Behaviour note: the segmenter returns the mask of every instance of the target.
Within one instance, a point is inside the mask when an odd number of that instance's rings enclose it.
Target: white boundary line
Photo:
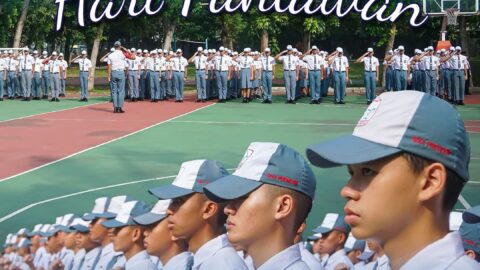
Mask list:
[[[460,194],[458,199],[460,202],[465,208],[466,209],[472,208],[471,207],[471,206],[461,194]]]
[[[64,109],[51,111],[42,113],[25,116],[9,119],[4,120],[0,120],[0,123],[11,122],[9,121],[19,120],[27,118],[39,116],[48,114],[53,113],[60,112],[73,109],[91,106],[107,103],[109,102],[107,101],[105,102],[103,102],[88,104],[75,107],[67,108]]]
[[[313,126],[355,126],[355,124],[354,123],[350,124],[334,123],[298,123],[276,122],[249,122],[235,121],[231,122],[225,121],[183,121],[179,120],[181,121],[173,121],[173,123],[187,123],[208,124],[243,124],[264,125],[292,125]]]
[[[97,148],[110,143],[123,139],[136,134],[157,126],[171,121],[178,118],[185,116],[200,110],[207,108],[216,104],[217,103],[213,103],[208,105],[191,111],[157,123],[136,131],[114,139],[105,142],[88,148],[72,154],[64,157],[42,165],[20,173],[15,175],[0,179],[0,184],[3,182],[39,169],[59,162],[64,160],[78,155],[83,153]]]

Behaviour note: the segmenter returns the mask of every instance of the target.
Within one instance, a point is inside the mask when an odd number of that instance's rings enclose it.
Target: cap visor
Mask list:
[[[463,213],[462,217],[464,222],[469,223],[480,223],[480,213],[474,213],[467,211]]]
[[[122,223],[114,219],[110,219],[112,220],[108,220],[101,223],[105,228],[117,228],[126,226],[129,224]]]
[[[309,236],[308,235],[307,240],[314,241],[318,240],[320,238],[317,236]]]
[[[322,227],[318,227],[314,229],[313,228],[313,232],[318,233],[325,234],[333,230],[333,228]]]
[[[139,224],[142,225],[150,225],[158,222],[166,218],[166,215],[160,214],[155,214],[150,212],[145,214],[144,214],[134,218],[134,221]]]
[[[89,232],[89,228],[85,226],[81,225],[73,225],[75,226],[71,226],[70,229],[74,230],[72,231],[80,232],[84,233]]]
[[[343,165],[358,164],[376,160],[382,158],[401,152],[401,150],[399,149],[379,144],[352,135],[348,135],[333,140],[308,147],[306,153],[309,160],[313,165],[324,168],[334,167]]]
[[[149,193],[160,199],[173,199],[185,196],[194,193],[194,191],[192,190],[183,188],[170,184],[171,185],[166,185],[154,188],[149,189]]]
[[[374,255],[374,252],[370,252],[366,251],[368,252],[364,252],[359,256],[357,257],[358,259],[363,261],[368,260]]]
[[[88,221],[90,221],[101,218],[107,218],[105,219],[114,218],[116,216],[115,214],[106,212],[107,213],[89,213],[83,216],[82,219]]]
[[[204,192],[207,197],[213,201],[220,203],[239,198],[248,194],[256,189],[264,183],[258,181],[250,180],[234,175],[229,175],[209,184],[204,187]]]

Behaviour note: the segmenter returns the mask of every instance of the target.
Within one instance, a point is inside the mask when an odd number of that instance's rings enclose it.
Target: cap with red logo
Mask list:
[[[267,142],[253,142],[249,146],[236,170],[232,175],[226,176],[213,183],[209,184],[203,189],[206,196],[213,201],[222,202],[240,198],[252,192],[264,184],[275,185],[297,191],[308,196],[313,200],[315,194],[316,180],[312,170],[303,156],[291,148],[283,144]]]
[[[325,168],[343,165],[359,164],[376,160],[402,152],[410,153],[434,161],[439,162],[454,172],[466,182],[469,178],[468,167],[470,156],[470,148],[469,139],[462,119],[454,107],[447,102],[432,95],[417,91],[400,91],[396,92],[387,92],[378,96],[367,109],[354,130],[352,135],[348,135],[326,142],[307,147],[307,156],[313,165]]]
[[[182,163],[180,170],[175,179],[171,184],[149,189],[149,193],[150,193],[160,199],[172,199],[181,197],[195,193],[203,193],[203,186],[225,176],[229,175],[228,171],[218,161],[212,160],[195,160]]]

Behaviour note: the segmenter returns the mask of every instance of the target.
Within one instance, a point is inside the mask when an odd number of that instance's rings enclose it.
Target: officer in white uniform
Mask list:
[[[129,66],[128,69],[128,79],[129,87],[131,95],[131,101],[134,102],[138,101],[139,97],[139,84],[140,74],[139,74],[141,67],[141,59],[137,57],[134,59],[127,59],[127,62]],[[137,49],[133,48],[132,47],[131,52],[137,54]]]
[[[207,98],[206,91],[206,71],[207,62],[208,58],[203,54],[203,49],[202,47],[198,47],[196,53],[190,58],[188,62],[190,63],[194,63],[195,67],[195,77],[197,93],[197,98],[196,102],[205,102]]]
[[[36,49],[33,53],[34,60],[33,61],[33,77],[32,92],[32,96],[33,100],[40,100],[41,88],[41,81],[43,65],[42,62],[44,62],[40,58]]]
[[[114,113],[124,113],[123,106],[125,94],[125,63],[126,57],[122,51],[123,49],[126,54],[128,53],[125,49],[121,47],[121,43],[118,41],[114,42],[115,51],[108,55],[108,79],[110,83],[111,90],[114,108]],[[129,54],[129,59],[135,59],[135,55]]]
[[[230,81],[231,75],[231,61],[232,61],[231,57],[226,54],[224,47],[219,47],[219,55],[215,56],[215,73],[219,99],[219,102],[226,102],[227,94],[227,83],[229,79]]]
[[[30,54],[28,49],[24,49],[24,55],[20,57],[19,56],[20,66],[21,71],[22,69],[21,77],[21,81],[23,93],[23,101],[30,101],[31,99],[31,94],[32,84],[34,59]]]
[[[465,56],[461,54],[461,47],[457,46],[455,49],[455,53],[450,54],[450,62],[452,70],[453,70],[452,74],[453,81],[452,85],[454,90],[452,94],[454,103],[458,105],[464,105],[465,85],[465,81],[468,77],[468,69],[467,60]]]
[[[173,86],[175,90],[175,98],[177,103],[182,103],[184,98],[183,94],[184,90],[184,83],[187,78],[187,69],[188,63],[187,59],[182,56],[182,49],[177,49],[175,57],[174,55],[169,56],[172,62],[173,78],[172,76],[173,82]]]
[[[433,95],[437,95],[437,87],[438,81],[440,77],[439,72],[439,68],[440,62],[438,57],[434,55],[434,48],[431,46],[427,48],[427,53],[420,57],[424,65],[425,69],[425,92]]]
[[[83,102],[87,102],[88,100],[88,82],[91,77],[91,73],[92,65],[91,61],[87,58],[87,53],[85,50],[81,52],[81,56],[78,57],[72,60],[73,63],[78,63],[79,65],[79,72],[80,86],[81,94],[80,101]]]
[[[9,50],[9,55],[6,59],[7,75],[7,90],[8,98],[12,101],[15,97],[15,80],[18,75],[18,62],[15,58],[13,52],[13,50]]]
[[[60,86],[60,78],[63,77],[63,65],[61,61],[57,58],[57,53],[54,51],[51,56],[44,61],[44,63],[48,63],[49,65],[50,76],[52,85],[52,97],[51,102],[55,101],[59,102]]]
[[[364,63],[364,77],[366,92],[367,106],[371,103],[376,96],[376,82],[378,81],[379,69],[379,59],[372,55],[374,54],[373,48],[368,48],[366,53],[356,60]]]
[[[410,76],[410,63],[409,61],[410,57],[404,54],[404,50],[405,50],[403,46],[399,46],[398,49],[398,54],[394,56],[393,57],[392,59],[394,70],[395,86],[394,91],[406,90],[407,88],[407,83],[408,79]]]
[[[349,65],[348,60],[343,54],[343,48],[338,47],[335,52],[328,60],[329,64],[332,64],[334,82],[335,104],[345,104],[344,97],[345,99],[346,85],[349,78]]]
[[[284,78],[286,91],[287,99],[286,103],[295,104],[295,97],[296,81],[298,80],[299,72],[298,61],[298,57],[293,54],[293,48],[291,45],[287,45],[287,50],[285,50],[275,56],[275,60],[282,62],[284,71]]]
[[[270,48],[266,48],[263,55],[262,55],[260,59],[262,67],[262,75],[263,97],[263,103],[270,104],[272,103],[272,84],[273,80],[275,77],[275,58],[271,56],[271,50]]]
[[[63,71],[63,75],[60,78],[60,92],[59,96],[61,97],[65,97],[66,81],[67,77],[67,73],[68,63],[64,58],[64,54],[62,53],[59,54],[59,59],[61,62]]]
[[[319,53],[318,47],[314,45],[302,58],[306,63],[308,70],[308,81],[310,90],[311,98],[311,104],[319,104],[321,101],[321,82],[325,73],[324,66],[325,68],[324,58]]]

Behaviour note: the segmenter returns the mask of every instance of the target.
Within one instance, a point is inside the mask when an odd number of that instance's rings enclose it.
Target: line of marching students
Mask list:
[[[305,156],[283,144],[268,142],[252,142],[232,175],[218,161],[201,159],[183,162],[174,182],[149,189],[148,193],[159,200],[152,206],[126,195],[96,198],[93,209],[82,216],[68,214],[56,218],[54,224],[38,224],[31,231],[24,229],[7,236],[0,262],[0,269],[59,269],[76,270],[99,269],[150,270],[190,269],[199,270],[225,269],[298,270],[380,269],[409,270],[427,269],[480,270],[480,205],[461,212],[452,212],[462,189],[469,179],[470,144],[462,119],[451,104],[435,96],[417,91],[384,92],[374,100],[359,121],[352,134],[309,146]],[[304,238],[307,218],[316,199],[321,206],[324,198],[315,198],[316,191],[323,188],[330,179],[316,179],[310,164],[326,169],[343,165],[347,167],[350,178],[339,193],[346,201],[343,214],[328,213],[310,237]],[[406,117],[392,117],[400,114]]]

